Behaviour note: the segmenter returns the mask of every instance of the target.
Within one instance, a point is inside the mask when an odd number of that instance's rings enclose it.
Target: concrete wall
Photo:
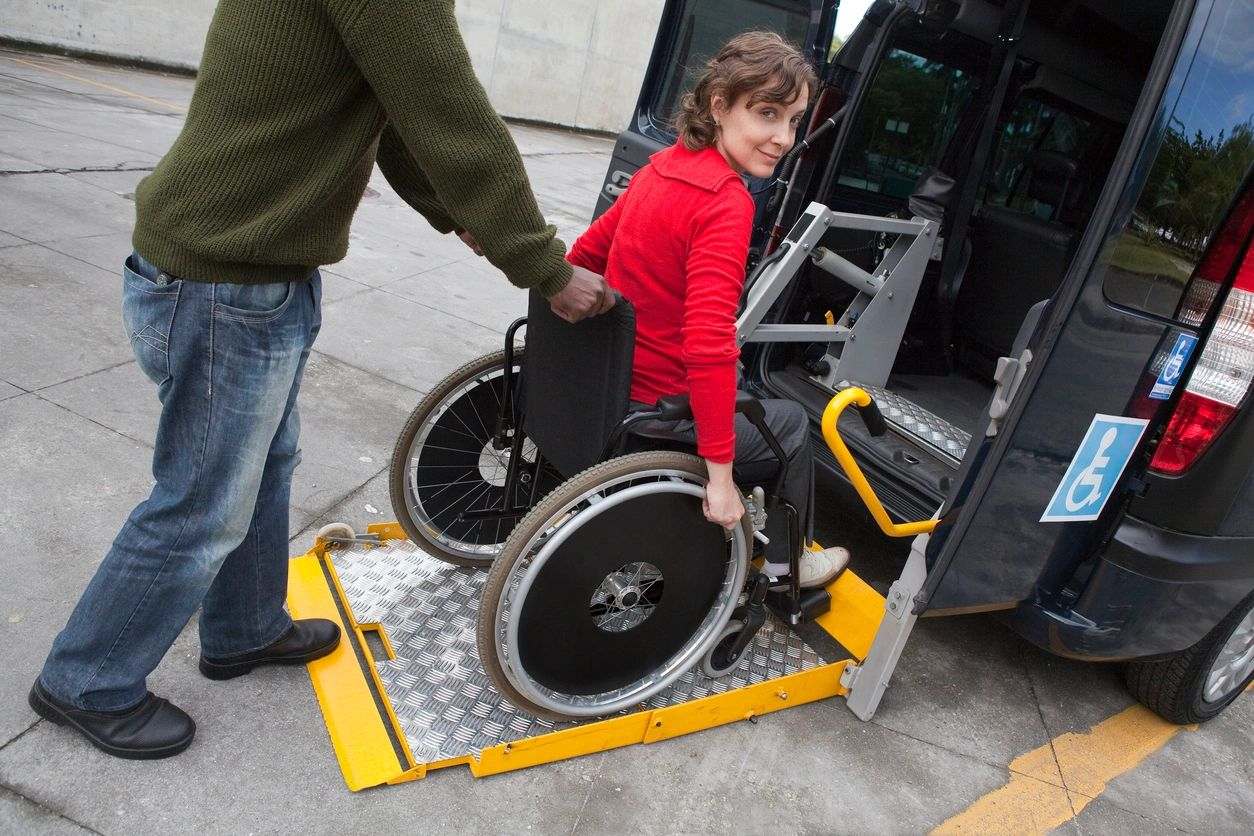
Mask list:
[[[625,126],[637,96],[664,0],[456,0],[457,17],[478,74],[498,110],[505,115],[569,126],[618,132]],[[217,0],[0,0],[0,36],[128,59],[142,59],[168,65],[194,68],[199,60],[204,36]]]

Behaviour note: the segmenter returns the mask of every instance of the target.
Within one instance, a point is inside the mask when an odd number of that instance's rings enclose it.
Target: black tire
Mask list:
[[[745,626],[743,621],[733,618],[724,629],[719,641],[704,657],[701,665],[702,671],[709,678],[720,678],[727,675],[736,669],[749,648],[749,645],[733,658],[727,655],[727,651]]]
[[[494,427],[477,414],[497,402],[504,392],[503,375],[505,352],[498,351],[464,364],[436,385],[420,402],[408,418],[394,448],[389,471],[389,490],[394,514],[411,541],[442,560],[462,566],[482,568],[492,564],[513,526],[512,520],[475,524],[455,520],[458,510],[481,510],[500,507],[506,490],[485,481],[478,466],[479,452],[489,441]],[[421,494],[425,485],[416,485],[420,472],[439,473],[431,478],[455,480],[444,487],[455,486],[455,492],[438,500],[443,504],[424,520],[422,501],[413,499],[415,489]],[[538,496],[561,481],[547,472],[539,474]],[[428,427],[425,441],[414,451],[415,439],[437,412],[436,424]],[[423,456],[442,456],[440,464],[422,465]],[[521,368],[523,350],[514,351],[515,373]],[[446,446],[437,445],[430,441],[435,434]],[[435,494],[441,483],[429,484]],[[516,500],[526,499],[520,490]],[[447,426],[439,425],[448,416]],[[415,481],[411,482],[411,465]]]
[[[1238,628],[1245,622],[1244,631],[1249,629],[1248,619],[1254,606],[1254,593],[1240,604],[1206,636],[1191,648],[1166,658],[1128,663],[1125,669],[1125,681],[1128,689],[1137,700],[1168,721],[1179,724],[1200,723],[1217,716],[1254,681],[1254,668],[1222,693],[1208,700],[1206,692],[1207,682],[1217,659]]]
[[[524,552],[528,543],[552,524],[554,517],[573,499],[598,486],[632,473],[653,470],[672,470],[684,472],[705,481],[708,477],[704,461],[690,454],[665,451],[653,451],[618,457],[577,474],[553,490],[524,517],[513,530],[498,560],[489,571],[480,600],[476,636],[480,660],[497,690],[516,706],[534,715],[568,722],[572,717],[536,704],[519,692],[511,683],[502,665],[496,635],[499,601],[517,562],[530,557]],[[751,522],[747,513],[740,521],[745,542],[753,543]]]

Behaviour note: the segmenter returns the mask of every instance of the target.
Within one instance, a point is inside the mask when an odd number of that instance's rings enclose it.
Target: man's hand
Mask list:
[[[602,276],[579,266],[573,266],[571,279],[563,290],[548,298],[553,312],[565,321],[573,323],[590,316],[598,315],[608,311],[616,304],[617,298],[613,290]]]
[[[484,253],[482,249],[470,232],[463,230],[456,233],[458,236],[477,256],[483,257]]]

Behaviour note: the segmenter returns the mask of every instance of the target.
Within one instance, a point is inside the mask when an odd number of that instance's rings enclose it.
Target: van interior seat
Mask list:
[[[1078,236],[1076,230],[1056,220],[1070,209],[1082,192],[1076,180],[1077,162],[1058,153],[1042,151],[1033,156],[1006,202],[1014,204],[1015,193],[1021,190],[1042,210],[1049,208],[1049,219],[1009,206],[985,205],[973,216],[970,233],[972,255],[955,303],[954,332],[961,364],[983,377],[990,378],[997,358],[1009,354],[1023,318],[1034,304],[1053,295],[1060,284]]]

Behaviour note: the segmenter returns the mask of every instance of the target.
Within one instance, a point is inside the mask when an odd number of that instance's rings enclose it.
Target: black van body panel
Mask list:
[[[993,478],[979,498],[957,554],[927,601],[929,609],[1002,609],[1036,598],[1044,579],[1064,579],[1089,554],[1121,511],[1118,493],[1108,501],[1103,519],[1088,523],[1044,523],[1038,522],[1095,415],[1123,415],[1150,358],[1162,340],[1167,326],[1142,316],[1112,310],[1101,294],[1102,272],[1089,275],[1084,293],[1064,321],[1061,331],[1028,398]],[[1040,590],[1038,594],[1052,595],[1057,588]]]
[[[1028,640],[1055,654],[1073,658],[1110,661],[1167,655],[1187,649],[1203,638],[1216,624],[1254,589],[1254,538],[1197,536],[1171,531],[1127,515],[1093,567],[1080,599],[1064,611],[1041,601],[1026,602],[1005,616],[1009,625]]]
[[[626,131],[618,136],[614,153],[593,214],[593,220],[605,212],[626,187],[634,173],[647,161],[650,156],[666,147],[665,143],[633,131]]]

